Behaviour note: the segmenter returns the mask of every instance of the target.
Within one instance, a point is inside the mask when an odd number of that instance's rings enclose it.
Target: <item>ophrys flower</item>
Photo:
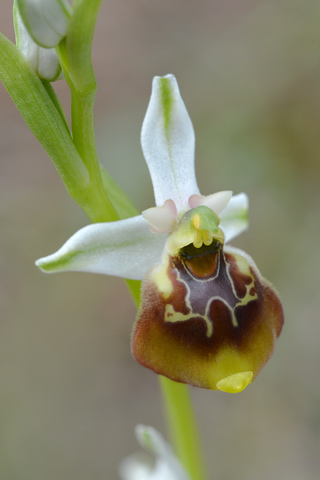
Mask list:
[[[248,197],[243,193],[235,196],[228,190],[204,197],[200,195],[194,172],[194,133],[192,124],[183,102],[174,75],[162,77],[155,77],[150,102],[142,128],[141,143],[153,184],[156,206],[135,217],[115,222],[96,224],[83,228],[68,240],[63,247],[54,254],[37,261],[37,265],[45,272],[73,270],[101,273],[133,279],[143,279],[141,304],[132,334],[132,351],[135,358],[143,365],[174,380],[202,387],[232,392],[241,391],[255,378],[272,353],[276,337],[280,334],[283,322],[283,316],[281,304],[273,288],[260,274],[253,260],[242,251],[224,245],[247,228]]]

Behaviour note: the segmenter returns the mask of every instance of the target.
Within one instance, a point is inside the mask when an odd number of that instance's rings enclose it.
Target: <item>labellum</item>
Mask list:
[[[132,341],[132,352],[138,362],[159,374],[166,376],[176,381],[214,390],[218,389],[233,393],[241,391],[254,379],[272,354],[275,341],[280,334],[283,323],[283,314],[280,300],[272,287],[260,274],[253,260],[245,253],[232,247],[224,248],[223,233],[218,227],[219,220],[214,213],[208,224],[204,225],[204,216],[209,214],[206,207],[198,207],[187,212],[182,218],[177,228],[167,242],[167,250],[160,264],[155,265],[145,278],[142,289],[142,304],[135,323]],[[188,240],[192,234],[195,240],[177,249],[176,239],[180,240],[185,236]]]

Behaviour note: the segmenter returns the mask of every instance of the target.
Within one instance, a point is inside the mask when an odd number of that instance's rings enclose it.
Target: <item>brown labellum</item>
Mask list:
[[[211,245],[195,248],[192,244],[182,248],[176,257],[167,255],[162,263],[155,266],[147,275],[142,285],[142,302],[134,327],[132,342],[132,351],[136,360],[144,366],[173,380],[205,388],[234,392],[243,390],[258,373],[271,356],[276,338],[279,336],[283,323],[283,313],[280,301],[272,286],[262,277],[252,259],[245,253],[231,247],[223,249],[219,241],[214,239]]]

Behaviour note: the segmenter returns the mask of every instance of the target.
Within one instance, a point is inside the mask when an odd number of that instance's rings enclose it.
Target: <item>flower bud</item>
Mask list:
[[[29,34],[37,45],[46,48],[52,48],[59,44],[62,39],[66,34],[68,27],[71,14],[71,8],[67,0],[16,0],[18,8],[24,24]]]
[[[37,74],[41,78],[51,82],[59,79],[63,77],[61,68],[57,54],[54,48],[43,48],[36,44],[29,34],[23,22],[16,2],[14,4],[14,24],[16,39],[16,43],[18,48],[24,56],[29,65]]]

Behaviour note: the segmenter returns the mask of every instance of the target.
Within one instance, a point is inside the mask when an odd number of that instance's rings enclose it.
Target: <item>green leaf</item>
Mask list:
[[[87,170],[80,157],[74,145],[67,127],[46,91],[41,81],[29,66],[25,59],[15,45],[0,33],[0,78],[12,99],[32,132],[47,152],[57,168],[70,194],[83,209],[87,201],[89,179]]]

